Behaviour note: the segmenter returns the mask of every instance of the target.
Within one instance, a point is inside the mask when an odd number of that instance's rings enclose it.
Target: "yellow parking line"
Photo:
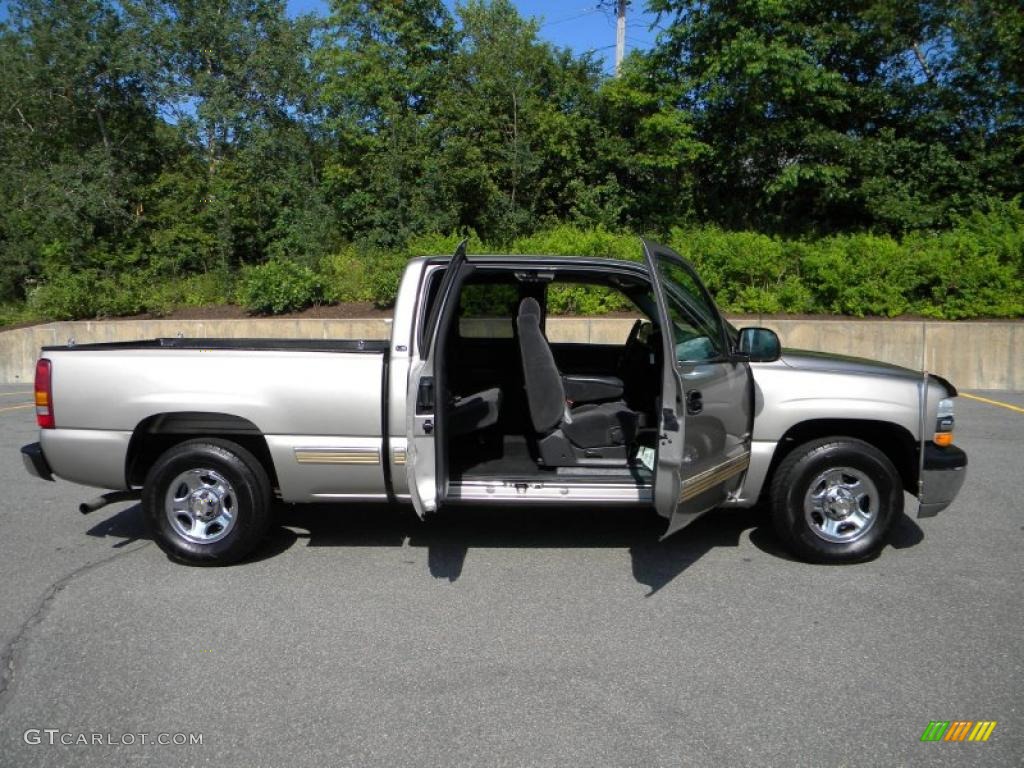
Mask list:
[[[28,408],[36,406],[34,403],[27,403],[3,408],[0,408],[0,412],[12,411],[14,410]]]
[[[1014,405],[962,392],[959,395],[977,401],[996,406],[1001,407],[1020,413],[1024,414],[1024,408]]]

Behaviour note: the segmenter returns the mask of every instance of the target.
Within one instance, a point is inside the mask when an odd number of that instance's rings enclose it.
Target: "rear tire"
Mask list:
[[[776,533],[788,550],[798,557],[811,562],[836,564],[859,562],[875,557],[885,545],[892,526],[903,512],[903,488],[899,473],[885,454],[864,441],[843,437],[830,437],[809,442],[794,449],[779,465],[771,484],[772,519]]]
[[[142,499],[144,514],[157,544],[172,560],[193,565],[225,565],[236,562],[252,552],[265,536],[270,524],[272,502],[270,481],[262,465],[249,451],[230,441],[212,438],[185,441],[171,448],[159,457],[147,474]]]

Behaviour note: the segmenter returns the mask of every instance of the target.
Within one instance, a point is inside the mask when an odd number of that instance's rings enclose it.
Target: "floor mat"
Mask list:
[[[519,435],[505,435],[502,440],[493,439],[489,440],[468,441],[453,450],[452,465],[452,478],[503,474],[501,475],[532,474],[538,472],[538,466],[530,454],[526,438]]]

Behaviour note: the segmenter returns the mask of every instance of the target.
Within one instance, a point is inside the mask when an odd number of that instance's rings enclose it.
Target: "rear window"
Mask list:
[[[460,297],[459,316],[459,335],[463,338],[496,338],[509,339],[513,338],[513,319],[517,310],[519,298],[518,285],[508,284],[469,283],[463,287]]]

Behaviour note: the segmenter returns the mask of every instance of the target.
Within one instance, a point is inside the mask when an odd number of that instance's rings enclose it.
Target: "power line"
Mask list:
[[[577,14],[549,21],[545,21],[539,28],[543,28],[571,21],[576,20],[600,11],[603,10],[599,7],[589,7],[589,9]]]

